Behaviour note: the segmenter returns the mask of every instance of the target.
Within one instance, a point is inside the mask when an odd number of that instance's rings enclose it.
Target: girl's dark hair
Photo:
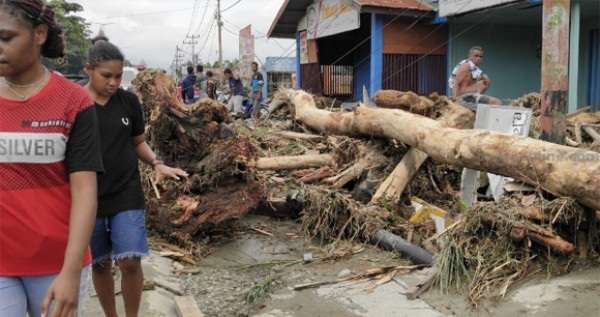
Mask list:
[[[206,74],[207,77],[212,77],[213,76],[213,72],[211,71],[207,71]]]
[[[9,14],[22,20],[30,24],[32,28],[42,25],[47,25],[48,29],[48,34],[47,39],[41,49],[41,55],[48,58],[59,58],[64,56],[65,52],[65,46],[62,27],[57,23],[53,9],[42,0],[0,0],[0,8]]]
[[[224,74],[232,74],[232,70],[228,68],[227,67],[224,71]]]
[[[124,56],[118,47],[111,43],[110,43],[108,38],[101,32],[101,33],[92,39],[92,46],[89,51],[88,58],[88,64],[92,67],[97,67],[101,62],[116,61],[114,60],[124,62],[125,59]]]

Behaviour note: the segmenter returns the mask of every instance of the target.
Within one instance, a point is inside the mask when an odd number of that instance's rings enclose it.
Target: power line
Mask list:
[[[198,5],[198,0],[195,0],[189,25],[188,26],[188,30],[186,34],[186,38],[189,36],[193,25],[194,19],[195,18]]]
[[[203,12],[202,17],[198,26],[194,34],[198,34],[200,30],[204,24],[208,10],[209,6],[210,6],[211,0],[207,0],[206,5]]]
[[[231,9],[241,2],[243,0],[237,0],[236,2],[226,8],[221,11],[224,12],[225,12],[229,10],[230,9]]]

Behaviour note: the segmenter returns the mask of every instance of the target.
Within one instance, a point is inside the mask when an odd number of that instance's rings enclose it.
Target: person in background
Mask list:
[[[243,107],[244,91],[243,83],[238,77],[234,75],[231,69],[227,68],[224,72],[225,77],[228,82],[231,96],[228,102],[228,107],[230,111],[236,114],[242,114],[244,111]]]
[[[211,71],[207,71],[206,74],[206,93],[207,97],[213,100],[217,100],[217,81],[214,79],[213,74]]]
[[[253,108],[252,115],[254,119],[258,120],[260,116],[260,110],[263,97],[263,92],[264,80],[263,76],[259,71],[258,63],[254,62],[252,64],[252,70],[253,74],[251,80],[251,96]]]
[[[199,99],[202,99],[208,97],[206,93],[206,85],[207,75],[205,75],[204,69],[203,65],[199,64],[196,67],[196,85],[200,94]]]
[[[0,317],[41,317],[74,317],[86,293],[91,262],[89,243],[95,219],[97,202],[97,173],[103,170],[97,119],[92,100],[83,88],[45,67],[41,57],[53,59],[63,57],[65,53],[62,28],[56,22],[53,9],[40,0],[0,0]]]
[[[165,165],[150,148],[144,137],[145,126],[142,106],[135,95],[120,88],[124,58],[119,49],[105,38],[97,38],[93,42],[85,69],[91,81],[85,86],[96,104],[105,173],[98,178],[98,209],[96,222],[91,241],[91,248],[93,260],[92,275],[97,295],[106,317],[117,317],[112,269],[114,262],[121,271],[121,289],[127,317],[138,317],[143,287],[143,277],[141,258],[148,255],[147,235],[145,226],[144,197],[138,165],[139,161],[153,167],[159,183],[165,176],[177,179],[187,176],[187,172]]]
[[[459,103],[476,111],[477,103],[496,105],[501,105],[501,100],[484,94],[492,84],[489,78],[481,69],[480,66],[483,60],[484,52],[481,47],[475,46],[470,49],[468,59],[463,60],[455,67],[449,80],[449,86],[453,92],[453,96],[457,99]]]
[[[195,100],[195,87],[197,78],[194,72],[194,66],[187,66],[187,75],[184,79],[181,84],[183,97],[183,101],[187,104],[192,104]]]

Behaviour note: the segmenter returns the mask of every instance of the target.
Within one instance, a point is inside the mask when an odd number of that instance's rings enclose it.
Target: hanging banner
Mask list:
[[[250,79],[252,75],[251,64],[255,58],[255,50],[254,37],[252,34],[251,25],[248,26],[240,30],[239,37],[239,45],[240,65],[239,69],[240,73],[240,78],[246,80]]]
[[[314,39],[321,38],[353,30],[360,28],[360,10],[352,0],[316,0],[315,3],[309,6],[305,18],[300,21],[299,28],[305,26],[308,33],[308,39]]]
[[[443,17],[455,15],[486,8],[508,3],[520,1],[521,0],[439,0],[439,15]]]

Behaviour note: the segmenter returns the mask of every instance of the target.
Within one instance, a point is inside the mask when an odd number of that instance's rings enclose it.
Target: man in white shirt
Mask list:
[[[482,47],[477,46],[470,49],[468,59],[462,61],[455,67],[449,80],[449,85],[453,92],[453,96],[463,105],[473,109],[480,103],[495,105],[501,105],[501,101],[497,98],[490,96],[484,94],[491,85],[491,81],[487,75],[485,75],[479,66],[482,62],[484,54]]]

